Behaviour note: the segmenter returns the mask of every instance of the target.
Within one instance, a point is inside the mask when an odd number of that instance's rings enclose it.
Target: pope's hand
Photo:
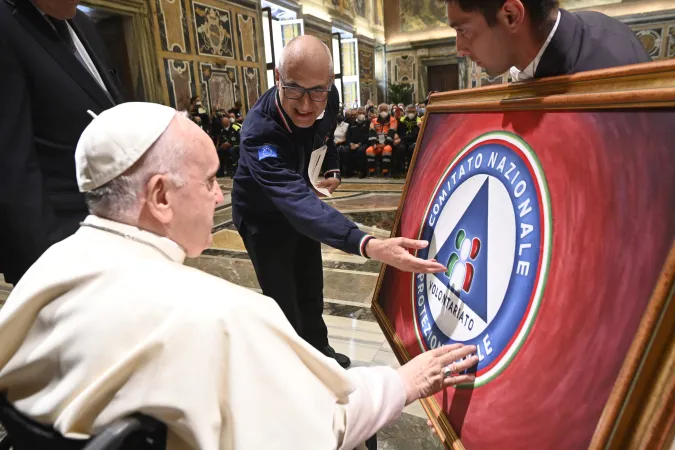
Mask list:
[[[460,375],[460,373],[472,367],[478,363],[478,356],[468,356],[476,353],[476,347],[472,345],[466,346],[462,344],[453,344],[434,349],[421,354],[399,368],[398,372],[402,379],[405,387],[406,405],[419,399],[428,397],[448,387],[459,384],[472,382],[476,377],[471,374]],[[449,368],[450,376],[446,375],[446,367]]]
[[[377,260],[406,272],[423,273],[438,273],[447,271],[446,267],[439,263],[434,259],[426,260],[414,257],[407,249],[422,249],[428,246],[428,241],[413,240],[406,238],[391,238],[389,239],[370,239],[366,245],[366,255],[372,259]]]
[[[332,194],[335,190],[339,186],[341,182],[338,178],[329,178],[320,182],[316,185],[320,188],[325,188]]]

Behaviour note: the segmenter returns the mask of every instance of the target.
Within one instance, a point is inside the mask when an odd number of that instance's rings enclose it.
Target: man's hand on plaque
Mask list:
[[[448,387],[471,382],[476,378],[473,374],[461,374],[466,370],[472,367],[478,363],[478,358],[475,354],[477,350],[473,345],[454,344],[444,346],[422,353],[398,369],[398,373],[402,378],[406,393],[406,405],[419,399],[428,397]]]
[[[377,260],[403,271],[418,273],[438,273],[447,271],[446,267],[439,263],[434,259],[426,260],[415,257],[409,252],[409,249],[422,249],[428,246],[428,241],[415,240],[399,237],[401,238],[379,239],[370,239],[366,246],[366,255],[372,259]]]

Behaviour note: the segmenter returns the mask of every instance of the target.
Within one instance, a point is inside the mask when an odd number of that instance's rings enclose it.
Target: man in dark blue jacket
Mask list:
[[[239,165],[235,174],[233,188],[233,218],[253,263],[263,294],[275,299],[301,337],[325,354],[334,357],[344,368],[350,365],[349,357],[335,353],[328,343],[327,329],[322,317],[323,307],[323,281],[321,243],[354,254],[378,260],[402,270],[420,273],[440,272],[446,270],[440,263],[414,258],[407,249],[424,248],[429,243],[402,238],[379,240],[367,235],[335,209],[320,200],[310,182],[308,172],[311,152],[326,145],[324,180],[318,185],[332,193],[340,184],[339,161],[333,135],[339,110],[339,95],[333,83],[333,64],[329,49],[323,42],[311,36],[300,36],[286,46],[275,73],[276,85],[265,93],[248,113],[242,128]]]

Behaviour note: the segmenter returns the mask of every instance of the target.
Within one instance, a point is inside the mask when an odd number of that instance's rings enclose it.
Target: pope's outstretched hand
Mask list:
[[[419,399],[428,397],[448,387],[471,382],[476,378],[473,374],[460,374],[464,371],[472,367],[478,363],[478,358],[475,354],[477,349],[474,345],[453,344],[444,346],[422,353],[398,369],[406,390],[406,405]]]

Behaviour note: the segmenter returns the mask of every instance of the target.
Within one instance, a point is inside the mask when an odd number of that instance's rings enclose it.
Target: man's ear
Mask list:
[[[525,19],[526,13],[524,6],[521,0],[506,0],[497,14],[497,21],[513,32],[515,32],[521,25]]]
[[[275,68],[274,71],[275,82],[279,82],[280,80],[280,74],[278,68]]]
[[[158,221],[163,224],[169,223],[173,217],[172,204],[171,206],[172,194],[170,191],[171,184],[166,175],[157,174],[150,178],[146,186],[146,190],[145,207],[152,216]]]

